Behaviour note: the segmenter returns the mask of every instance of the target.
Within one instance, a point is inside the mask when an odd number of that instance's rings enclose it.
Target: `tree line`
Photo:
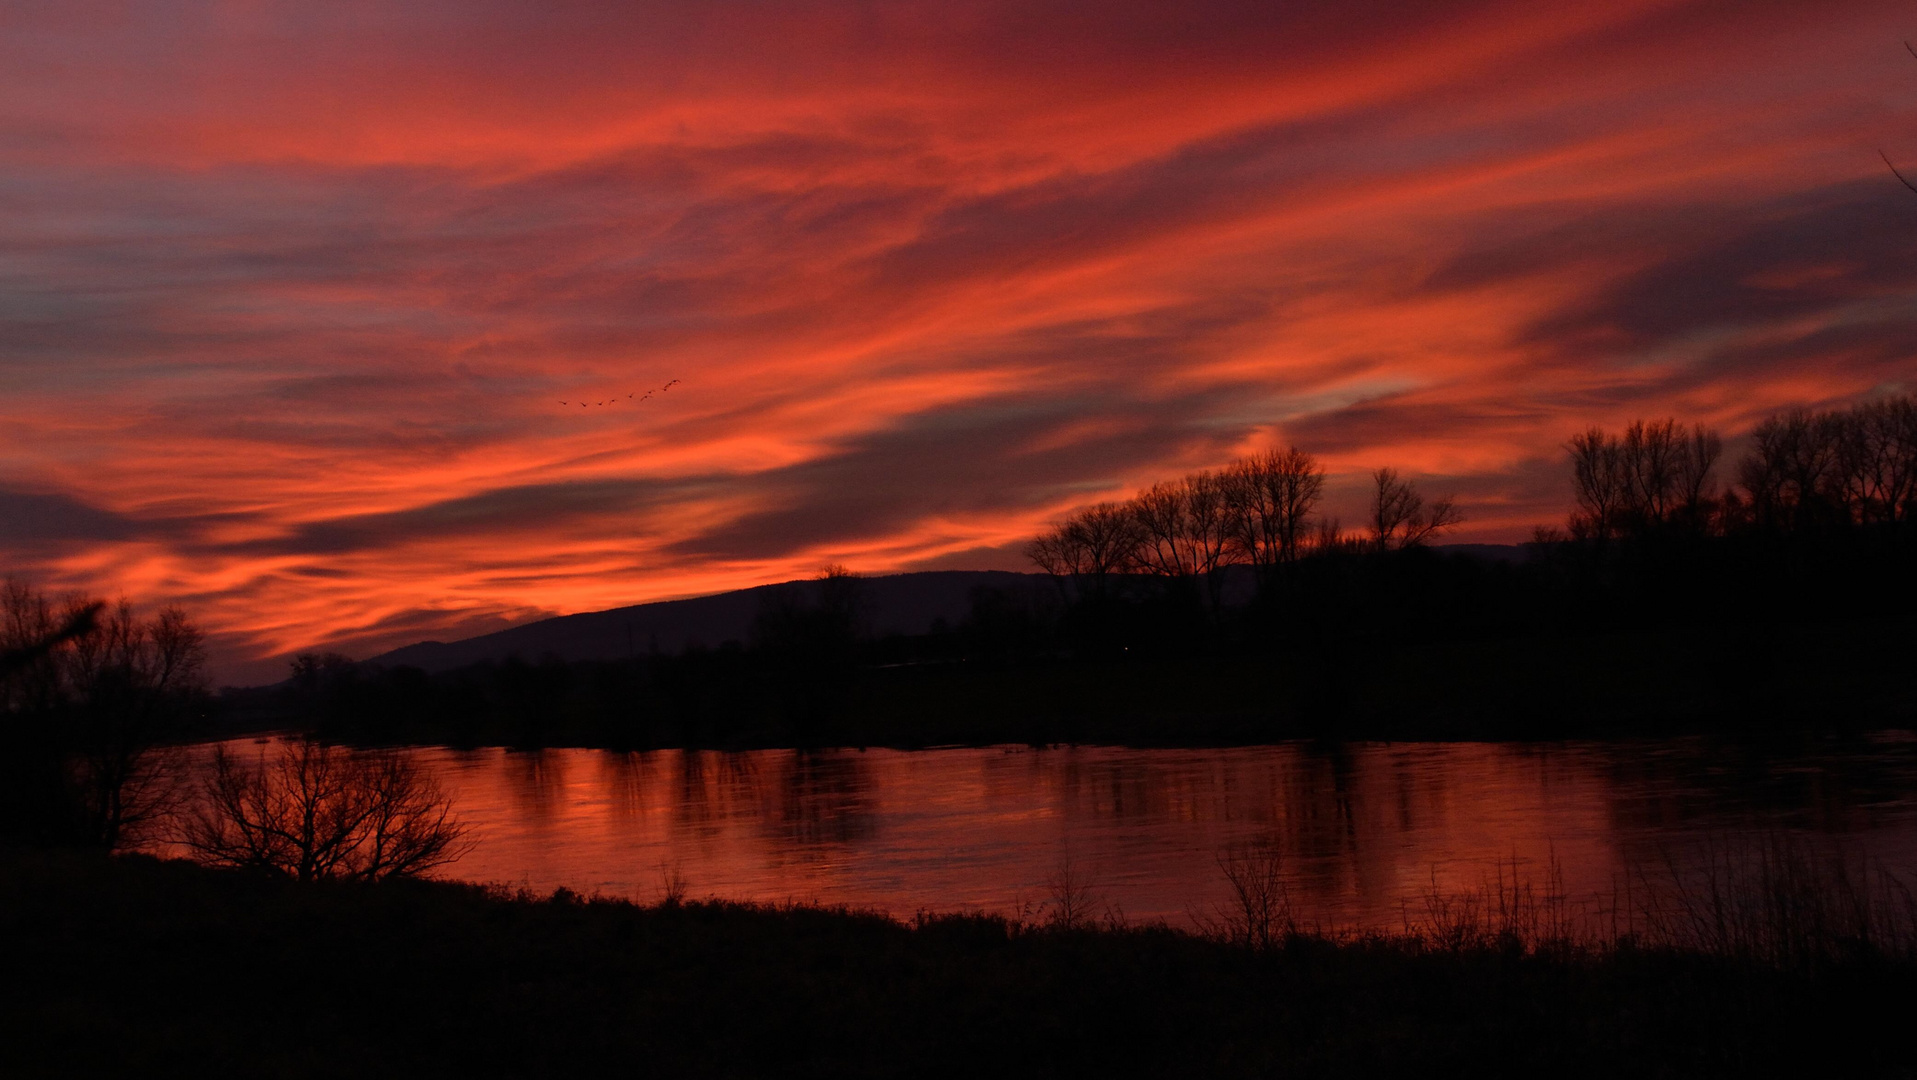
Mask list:
[[[1358,551],[1386,552],[1418,547],[1464,520],[1449,496],[1427,502],[1414,484],[1389,467],[1372,473],[1370,512],[1363,532],[1347,536],[1338,520],[1318,512],[1328,474],[1316,457],[1293,446],[1239,459],[1216,471],[1197,471],[1177,480],[1157,482],[1127,501],[1100,503],[1080,510],[1033,539],[1026,555],[1074,599],[1104,600],[1112,596],[1119,582],[1140,577],[1198,592],[1213,613],[1222,607],[1222,577],[1230,566],[1248,566],[1255,571],[1262,590],[1274,587],[1286,567],[1312,554]]]
[[[1765,419],[1752,430],[1749,449],[1733,470],[1734,482],[1720,486],[1715,473],[1724,446],[1720,434],[1697,424],[1686,430],[1673,419],[1635,422],[1615,435],[1593,426],[1568,443],[1576,508],[1569,520],[1569,538],[1599,543],[1679,532],[1714,535],[1756,532],[1796,536],[1859,528],[1897,538],[1908,533],[1917,504],[1917,397],[1903,395],[1831,410],[1792,409]],[[1565,538],[1546,530],[1541,540]]]
[[[1703,700],[1724,715],[1778,718],[1816,686],[1780,690],[1767,672],[1801,669],[1806,635],[1876,655],[1896,638],[1857,621],[1899,616],[1917,587],[1906,545],[1876,542],[1908,521],[1908,398],[1829,413],[1786,412],[1759,424],[1747,454],[1727,463],[1722,435],[1667,419],[1577,433],[1563,448],[1569,518],[1500,558],[1447,551],[1433,542],[1462,519],[1454,500],[1428,497],[1395,469],[1373,471],[1365,519],[1349,530],[1324,508],[1328,471],[1313,454],[1291,446],[1146,487],[1131,498],[1083,507],[1034,538],[1028,552],[1053,584],[979,590],[965,618],[917,635],[874,637],[862,628],[859,578],[841,568],[768,592],[747,640],[675,653],[571,663],[555,657],[510,657],[431,674],[414,668],[372,669],[341,657],[304,657],[272,706],[291,723],[338,739],[468,745],[757,746],[876,742],[957,741],[1070,732],[1177,739],[1178,723],[1150,716],[1256,716],[1234,732],[1427,731],[1393,713],[1407,707],[1433,717],[1504,711],[1511,730],[1551,735],[1550,695],[1595,671],[1672,716]],[[1759,481],[1804,474],[1808,430],[1845,449],[1822,454],[1845,465],[1810,483]],[[1135,691],[1117,701],[1062,687],[1123,681]],[[1442,690],[1461,662],[1480,672],[1470,690]],[[1514,664],[1559,674],[1520,682],[1497,672]],[[1694,637],[1682,664],[1652,645]],[[960,699],[981,701],[976,722],[947,706]],[[1839,622],[1847,628],[1835,638],[1811,627]],[[1459,729],[1435,719],[1428,732]]]
[[[1374,471],[1367,519],[1350,533],[1323,509],[1327,472],[1310,452],[1291,446],[1148,487],[1131,499],[1086,506],[1043,531],[1027,548],[1033,563],[1057,582],[1064,609],[1030,638],[1080,656],[1210,651],[1262,663],[1297,663],[1318,689],[1300,709],[1334,713],[1349,699],[1348,686],[1407,665],[1417,652],[1470,641],[1491,652],[1515,648],[1498,642],[1561,640],[1572,668],[1599,646],[1615,650],[1683,627],[1715,634],[1714,646],[1744,643],[1721,658],[1725,673],[1780,661],[1780,637],[1749,639],[1761,628],[1844,622],[1875,650],[1899,635],[1916,598],[1917,398],[1907,393],[1834,409],[1794,408],[1770,415],[1735,443],[1708,427],[1662,418],[1576,432],[1563,445],[1569,514],[1500,557],[1448,552],[1430,542],[1462,519],[1453,500],[1428,500],[1393,469]],[[1754,669],[1734,697],[1755,715],[1769,708],[1756,689],[1768,680]],[[1671,674],[1663,696],[1674,701],[1707,676]]]
[[[1908,536],[1917,506],[1917,396],[1901,395],[1830,410],[1792,409],[1760,421],[1726,484],[1718,476],[1726,442],[1718,431],[1669,419],[1635,421],[1616,433],[1593,425],[1565,443],[1574,507],[1564,527],[1538,527],[1532,538],[1540,546],[1572,542],[1595,546],[1667,535],[1806,535],[1860,529],[1895,539]],[[1234,565],[1254,569],[1261,591],[1275,587],[1288,567],[1314,556],[1384,553],[1421,547],[1465,520],[1452,498],[1427,499],[1391,467],[1371,473],[1369,513],[1359,532],[1346,533],[1337,519],[1319,512],[1328,474],[1315,456],[1294,446],[1238,459],[1223,467],[1153,484],[1128,500],[1088,505],[1048,528],[1028,544],[1026,556],[1073,600],[1101,601],[1114,595],[1121,583],[1145,580],[1186,587],[1218,609],[1221,575]]]
[[[1253,717],[1233,732],[1426,730],[1395,718],[1407,708],[1436,716],[1504,708],[1528,734],[1551,733],[1549,695],[1594,671],[1636,680],[1620,700],[1714,704],[1720,713],[1783,716],[1773,672],[1804,669],[1793,647],[1883,652],[1903,633],[1917,590],[1912,528],[1913,402],[1908,395],[1840,410],[1790,410],[1759,423],[1730,462],[1719,433],[1665,419],[1583,431],[1564,444],[1568,519],[1499,559],[1448,551],[1431,542],[1462,519],[1452,499],[1430,498],[1392,468],[1372,472],[1366,519],[1349,531],[1324,508],[1327,469],[1295,446],[1256,455],[1078,510],[1033,540],[1029,552],[1046,577],[975,594],[968,616],[920,634],[878,638],[865,631],[858,575],[830,567],[819,579],[768,590],[747,641],[609,661],[513,656],[440,673],[365,665],[340,656],[300,656],[286,684],[227,696],[255,719],[354,744],[675,746],[908,745],[937,728],[938,741],[1086,735],[1180,737],[1172,717]],[[141,777],[147,765],[85,747],[137,744],[93,737],[111,700],[79,641],[95,617],[163,652],[184,638],[179,615],[133,627],[132,615],[36,599],[15,587],[5,695],[18,746],[28,732],[66,731],[38,757],[39,789],[61,789],[65,816],[101,838],[144,814],[139,782],[130,801],[85,793],[85,778]],[[240,762],[214,800],[234,808],[315,805],[339,763],[310,762],[311,792],[289,803],[246,794],[259,769],[306,775],[271,761]],[[192,678],[166,676],[171,704],[151,717],[204,707]],[[378,837],[343,824],[364,819],[354,795],[331,810],[344,837]],[[202,829],[207,858],[235,862],[240,849]],[[1563,675],[1517,685],[1500,666],[1546,670]],[[1686,664],[1649,647],[1668,638],[1689,640]],[[1455,689],[1460,663],[1481,672],[1469,689]],[[1131,686],[1114,699],[1092,687]],[[375,784],[371,771],[340,790]]]

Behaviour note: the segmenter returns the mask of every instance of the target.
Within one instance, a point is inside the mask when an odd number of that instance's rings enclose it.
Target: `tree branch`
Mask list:
[[[1905,177],[1890,160],[1885,152],[1880,149],[1880,156],[1893,174],[1905,187],[1917,194],[1917,184],[1913,184],[1911,180]]]

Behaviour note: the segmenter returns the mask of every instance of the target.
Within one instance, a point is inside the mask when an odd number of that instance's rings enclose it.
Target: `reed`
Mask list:
[[[1498,860],[1478,886],[1446,889],[1434,877],[1416,900],[1405,903],[1395,932],[1302,926],[1293,914],[1282,849],[1271,840],[1228,847],[1217,858],[1230,900],[1192,919],[1201,936],[1260,953],[1305,941],[1340,944],[1362,942],[1415,951],[1492,951],[1599,958],[1624,951],[1672,953],[1794,971],[1862,962],[1917,964],[1917,896],[1910,883],[1864,852],[1777,831],[1752,837],[1705,836],[1683,851],[1667,850],[1654,862],[1633,866],[1621,875],[1609,896],[1572,897],[1554,853],[1538,876],[1529,875],[1518,859]]]
[[[1909,883],[1864,852],[1815,845],[1802,837],[1776,832],[1753,838],[1714,837],[1698,842],[1683,860],[1667,852],[1659,867],[1639,869],[1641,939],[1651,946],[1761,963],[1782,968],[1809,968],[1841,961],[1876,959],[1910,962],[1917,959],[1917,902]]]

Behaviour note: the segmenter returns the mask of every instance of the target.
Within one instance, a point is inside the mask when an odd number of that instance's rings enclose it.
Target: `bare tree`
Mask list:
[[[62,650],[75,638],[92,630],[102,605],[96,601],[76,611],[70,600],[66,612],[57,612],[55,601],[11,577],[0,591],[0,654],[5,654],[5,667],[0,669],[0,709],[17,724],[47,715],[62,701],[65,686]]]
[[[1767,418],[1753,430],[1751,449],[1739,466],[1739,479],[1748,499],[1751,518],[1760,527],[1787,531],[1849,524],[1882,529],[1894,534],[1910,521],[1917,504],[1917,397],[1906,395],[1858,404],[1849,409],[1818,412],[1800,408]]]
[[[1225,489],[1216,474],[1206,471],[1190,475],[1184,481],[1187,503],[1187,541],[1193,553],[1193,562],[1208,599],[1211,611],[1216,615],[1221,605],[1222,571],[1228,560],[1232,541],[1232,520],[1225,498]]]
[[[12,712],[15,708],[14,692],[18,675],[33,668],[69,642],[93,631],[104,603],[97,601],[70,603],[63,618],[55,622],[50,603],[21,583],[9,578],[0,589],[0,712]]]
[[[1077,538],[1067,522],[1050,527],[1027,544],[1025,551],[1027,558],[1053,579],[1062,592],[1067,592],[1067,583],[1075,581],[1080,573],[1084,560]]]
[[[1102,596],[1108,591],[1111,581],[1134,565],[1140,541],[1136,518],[1121,504],[1103,502],[1080,511],[1070,524],[1084,553],[1082,573],[1090,579],[1095,594]]]
[[[1573,534],[1604,540],[1610,538],[1616,531],[1626,495],[1626,484],[1617,444],[1601,428],[1593,427],[1571,439],[1566,448],[1572,457],[1574,490],[1578,511],[1572,522]]]
[[[1329,554],[1348,549],[1360,542],[1347,539],[1342,529],[1341,522],[1337,517],[1324,517],[1319,519],[1311,541],[1311,548],[1314,553]]]
[[[1702,528],[1709,518],[1713,471],[1722,448],[1721,437],[1699,425],[1687,431],[1672,418],[1659,421],[1634,421],[1620,436],[1611,436],[1596,426],[1572,438],[1566,447],[1572,460],[1574,493],[1578,508],[1571,521],[1572,535],[1600,540],[1646,532],[1680,522]]]
[[[1054,873],[1047,881],[1049,901],[1046,905],[1046,924],[1055,929],[1068,931],[1086,928],[1095,924],[1094,910],[1105,903],[1095,878],[1067,854],[1062,856]]]
[[[207,864],[269,873],[305,881],[329,878],[373,879],[417,875],[455,861],[469,849],[465,826],[452,816],[451,804],[433,781],[406,758],[393,751],[351,751],[310,739],[283,743],[277,754],[248,765],[220,746],[198,800],[184,820],[180,840],[196,859]]]
[[[1705,525],[1715,494],[1714,469],[1722,453],[1722,439],[1717,433],[1696,424],[1680,445],[1675,479],[1679,503],[1679,511],[1692,527],[1701,529]]]
[[[1274,839],[1258,843],[1234,845],[1220,852],[1217,862],[1230,888],[1230,903],[1220,906],[1216,918],[1198,917],[1200,928],[1211,935],[1263,953],[1278,947],[1298,932],[1286,884],[1282,850]]]
[[[60,613],[52,600],[19,581],[8,579],[0,591],[0,676],[0,720],[4,720],[4,748],[0,750],[0,833],[13,838],[40,841],[71,839],[77,814],[67,762],[65,659],[72,639],[91,630],[99,609],[97,603],[78,612]]]
[[[1887,153],[1880,149],[1880,156],[1895,178],[1907,188],[1913,192],[1917,192],[1917,183],[1913,183],[1891,160]],[[1917,48],[1907,39],[1904,43],[1907,51],[1911,54],[1913,58],[1917,58]]]
[[[1424,545],[1433,536],[1462,522],[1463,518],[1448,497],[1434,500],[1428,507],[1411,482],[1400,478],[1395,469],[1381,468],[1372,473],[1374,486],[1371,514],[1371,546],[1380,551],[1397,550]]]
[[[1313,513],[1322,495],[1326,475],[1313,456],[1293,447],[1282,451],[1274,450],[1235,462],[1221,474],[1234,546],[1260,573],[1261,579],[1269,584],[1279,567],[1300,557],[1309,538]]]
[[[1843,425],[1838,415],[1799,408],[1766,419],[1752,431],[1753,449],[1740,466],[1739,477],[1750,498],[1752,511],[1760,525],[1796,530],[1850,516],[1843,468]]]
[[[1159,482],[1135,496],[1128,505],[1136,523],[1140,539],[1136,558],[1141,568],[1166,578],[1186,578],[1197,572],[1187,543],[1186,504],[1183,484],[1179,482]]]
[[[1895,530],[1909,523],[1917,496],[1917,397],[1906,396],[1858,404],[1845,416],[1841,468],[1848,491],[1845,502],[1853,508],[1860,524],[1883,526]]]
[[[1622,438],[1619,456],[1623,474],[1627,514],[1637,528],[1664,523],[1675,509],[1683,439],[1675,420],[1654,422],[1636,421],[1628,426]]]
[[[1063,593],[1068,583],[1082,596],[1104,597],[1109,593],[1112,581],[1135,563],[1140,540],[1138,519],[1126,506],[1105,502],[1080,510],[1064,522],[1043,533],[1027,547],[1027,556],[1058,583]]]
[[[1202,586],[1214,614],[1219,606],[1219,575],[1232,545],[1232,519],[1225,500],[1225,489],[1215,474],[1199,471],[1179,481],[1157,483],[1136,497],[1130,504],[1139,535],[1137,561],[1144,568],[1163,577]]]
[[[32,795],[10,791],[9,819],[37,822],[24,830],[44,839],[111,847],[122,845],[165,814],[175,793],[164,742],[179,729],[204,692],[204,636],[179,608],[169,608],[143,619],[124,599],[109,610],[100,602],[76,595],[57,603],[19,583],[9,581],[0,600],[5,613],[0,649],[9,659],[0,669],[0,706],[12,722],[11,738],[21,775],[5,783],[31,786]]]
[[[140,619],[123,599],[89,632],[74,639],[70,677],[76,694],[74,772],[88,833],[102,846],[113,847],[163,818],[177,797],[175,752],[160,746],[165,734],[179,725],[181,708],[203,691],[204,635],[178,608],[168,607],[150,619]]]

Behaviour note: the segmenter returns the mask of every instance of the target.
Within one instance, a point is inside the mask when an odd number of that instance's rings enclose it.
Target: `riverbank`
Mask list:
[[[1917,1001],[1917,970],[1904,958],[1868,951],[1796,964],[1617,944],[1583,947],[1491,934],[1339,941],[1299,935],[1265,950],[1156,927],[1023,924],[981,916],[927,918],[910,925],[858,912],[681,902],[647,906],[426,882],[296,885],[146,859],[11,850],[0,853],[0,917],[10,959],[0,1026],[17,1076],[170,1072],[267,1075],[556,1075],[617,1065],[669,1076],[1449,1075],[1748,1075],[1793,1070],[1831,1075],[1911,1075],[1917,1054],[1903,1029]]]
[[[793,669],[743,649],[594,663],[508,661],[439,673],[342,667],[303,691],[290,687],[228,696],[223,732],[298,728],[350,743],[725,749],[1087,743],[1142,746],[1252,745],[1301,738],[1343,740],[1522,740],[1796,732],[1848,732],[1917,727],[1917,684],[1893,677],[1917,648],[1917,624],[1899,620],[1725,625],[1569,634],[1448,636],[1440,628],[1367,640],[1308,638],[1179,652],[1021,655],[942,653],[936,642],[874,643],[864,663],[835,669]]]

